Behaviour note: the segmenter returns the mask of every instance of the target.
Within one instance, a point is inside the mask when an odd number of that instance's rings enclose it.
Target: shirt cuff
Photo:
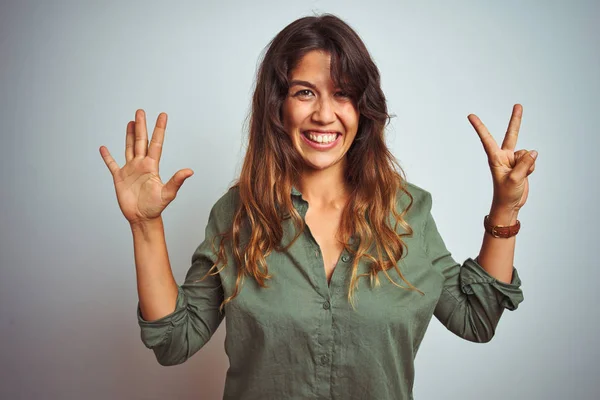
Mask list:
[[[521,283],[517,270],[513,265],[512,278],[510,283],[503,282],[498,280],[489,274],[477,261],[477,259],[468,258],[464,263],[461,269],[460,279],[462,292],[469,295],[474,293],[473,285],[485,285],[494,289],[493,292],[501,306],[509,310],[515,310],[524,299],[522,290],[520,289]]]
[[[187,300],[185,295],[181,287],[178,287],[178,295],[176,301],[176,308],[172,313],[154,321],[147,321],[142,316],[139,301],[137,308],[137,317],[141,332],[141,339],[145,346],[150,349],[159,345],[166,341],[169,337],[173,328],[184,320],[186,316]]]

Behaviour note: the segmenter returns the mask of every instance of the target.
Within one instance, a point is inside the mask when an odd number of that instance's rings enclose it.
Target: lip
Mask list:
[[[342,134],[338,131],[330,130],[312,129],[307,129],[302,132],[314,132],[324,134],[334,134],[332,133],[338,134]]]
[[[342,134],[337,131],[314,130],[310,129],[312,130],[307,130],[303,131],[300,135],[303,141],[309,146],[314,149],[323,151],[328,150],[336,146],[341,140]],[[304,134],[304,132],[315,132],[325,134],[337,134],[337,138],[331,143],[323,144],[316,143],[308,139]]]

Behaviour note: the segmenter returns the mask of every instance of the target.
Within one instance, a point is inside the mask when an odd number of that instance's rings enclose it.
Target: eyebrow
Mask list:
[[[296,85],[305,86],[315,90],[317,89],[315,85],[310,82],[301,80],[292,80],[291,82],[290,80],[289,86],[291,87]]]

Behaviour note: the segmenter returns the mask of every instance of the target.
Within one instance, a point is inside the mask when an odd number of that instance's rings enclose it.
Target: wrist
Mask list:
[[[503,207],[499,207],[492,205],[489,212],[489,220],[492,225],[510,226],[516,224],[518,217],[518,210]]]
[[[145,236],[150,232],[154,230],[163,230],[163,224],[162,217],[159,217],[147,220],[141,220],[130,222],[130,226],[133,233],[141,233]]]

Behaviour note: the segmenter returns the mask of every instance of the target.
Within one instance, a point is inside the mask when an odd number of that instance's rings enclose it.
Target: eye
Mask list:
[[[312,91],[307,89],[303,89],[298,91],[294,94],[294,97],[308,97],[312,95],[314,95]]]
[[[334,94],[338,97],[344,98],[345,99],[349,99],[350,97],[351,96],[347,93],[343,91],[339,91]]]

